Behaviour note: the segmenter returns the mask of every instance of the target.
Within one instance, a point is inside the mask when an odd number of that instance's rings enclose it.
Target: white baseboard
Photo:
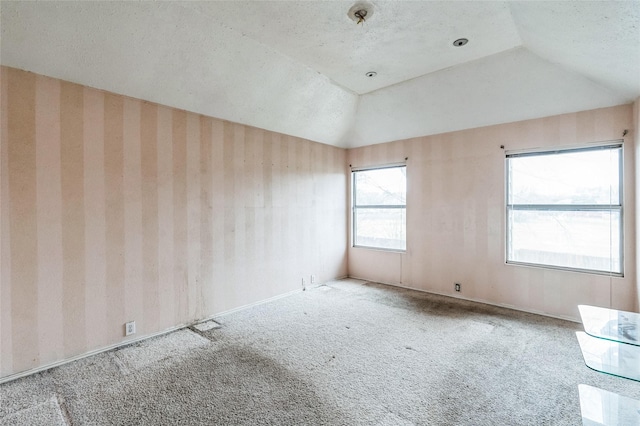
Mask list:
[[[162,331],[143,336],[133,339],[123,341],[97,349],[86,352],[82,354],[67,358],[24,371],[0,378],[0,384],[15,380],[24,377],[60,366],[105,352],[115,349],[133,344],[149,339],[173,332],[184,328],[189,325],[182,324]]]
[[[193,324],[211,320],[241,311],[247,309],[267,303],[299,293],[305,290],[301,289],[297,289],[285,293],[270,297],[270,298],[258,301],[215,314],[211,316],[198,320]],[[316,286],[315,283],[313,287],[306,287],[308,288],[312,288]]]

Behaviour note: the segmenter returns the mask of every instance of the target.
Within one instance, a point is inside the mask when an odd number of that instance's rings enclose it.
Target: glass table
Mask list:
[[[585,332],[594,337],[610,340],[632,345],[640,346],[638,330],[640,329],[640,314],[636,313],[585,305],[578,305]]]
[[[581,412],[583,426],[599,426],[636,425],[640,424],[640,401],[580,383],[579,388]]]
[[[585,332],[576,333],[586,365],[594,370],[634,380],[640,381],[640,342],[638,332],[640,328],[640,314],[618,310],[585,305],[578,305]]]
[[[591,336],[583,332],[576,332],[585,363],[590,368],[597,371],[638,381],[640,381],[640,347],[638,346],[621,343]]]
[[[597,371],[633,380],[640,381],[640,342],[638,333],[640,322],[640,314],[586,305],[578,305],[585,332],[576,332],[577,337],[585,363],[590,368]],[[636,425],[640,425],[640,401],[580,383],[579,387],[581,411],[583,426]]]

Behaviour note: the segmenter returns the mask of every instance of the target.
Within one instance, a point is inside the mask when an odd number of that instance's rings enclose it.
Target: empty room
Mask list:
[[[637,285],[640,197],[640,1],[505,1],[0,1],[0,425],[640,425],[640,293]]]

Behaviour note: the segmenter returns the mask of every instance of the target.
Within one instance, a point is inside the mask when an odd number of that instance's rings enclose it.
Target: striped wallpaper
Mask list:
[[[622,138],[622,129],[634,129],[632,107],[627,105],[406,140],[346,150],[153,104],[10,68],[0,66],[0,377],[5,377],[125,341],[124,322],[136,320],[137,338],[295,290],[313,273],[320,281],[347,275],[567,318],[577,318],[576,304],[583,303],[637,310],[635,247],[635,207],[634,146],[625,138],[625,278],[504,265],[504,150],[578,144]],[[405,254],[348,247],[348,175],[345,165],[368,166],[404,161],[408,164],[408,246]],[[462,282],[462,293],[453,293],[453,282]]]
[[[589,304],[628,310],[637,310],[636,265],[635,187],[632,104],[404,140],[348,150],[348,162],[356,167],[394,163],[407,159],[407,253],[398,253],[349,248],[349,275],[356,277],[495,304],[548,315],[579,320],[577,304]],[[625,274],[623,278],[505,264],[505,151],[547,147],[572,146],[611,140],[622,140],[625,128],[631,131],[624,139],[624,228]],[[456,293],[453,286],[456,282],[462,284],[462,293]]]
[[[347,193],[346,150],[165,107],[2,66],[1,72],[0,219],[0,377],[18,373],[123,341],[125,321],[136,320],[139,337],[298,289],[313,273],[320,281],[346,275]]]

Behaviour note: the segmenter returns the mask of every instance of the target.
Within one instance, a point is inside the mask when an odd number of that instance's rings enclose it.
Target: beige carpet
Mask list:
[[[640,398],[640,383],[594,372],[585,366],[574,333],[581,325],[494,307],[353,280],[342,280],[216,319],[222,326],[203,331],[187,329],[0,385],[0,425],[16,425],[346,425],[581,425],[578,385],[584,383],[636,399]]]

